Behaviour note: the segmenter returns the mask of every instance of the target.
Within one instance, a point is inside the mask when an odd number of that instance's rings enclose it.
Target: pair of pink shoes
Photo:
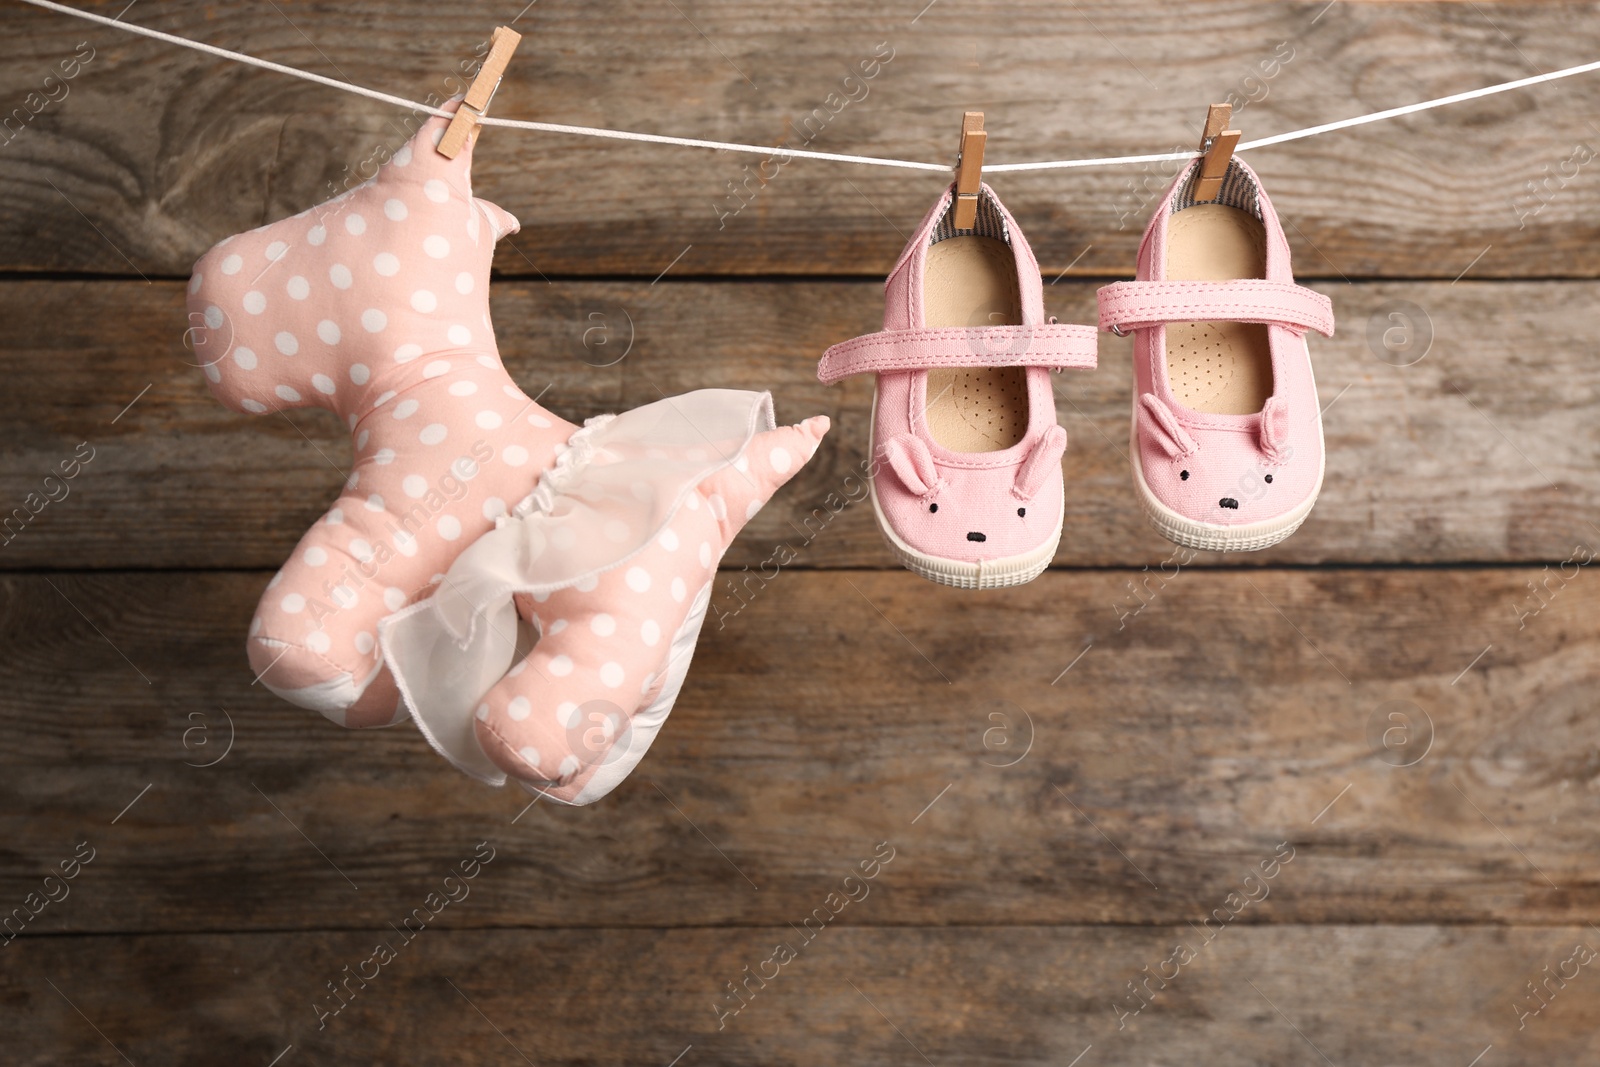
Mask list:
[[[1096,367],[1097,329],[1045,319],[1038,265],[1016,222],[985,184],[973,229],[955,229],[953,185],[932,208],[887,278],[884,330],[833,346],[822,358],[817,377],[826,384],[859,373],[874,373],[872,501],[887,542],[905,567],[932,581],[961,588],[998,588],[1030,582],[1049,565],[1063,532],[1064,492],[1061,463],[1068,436],[1057,423],[1050,371]],[[1332,334],[1333,320],[1328,298],[1295,284],[1282,228],[1253,171],[1234,159],[1215,200],[1195,202],[1192,164],[1165,195],[1143,238],[1135,281],[1114,283],[1099,290],[1100,328],[1134,336],[1135,379],[1131,444],[1134,481],[1155,529],[1181,546],[1222,551],[1262,549],[1291,535],[1312,509],[1323,478],[1323,447],[1319,406],[1304,332]]]

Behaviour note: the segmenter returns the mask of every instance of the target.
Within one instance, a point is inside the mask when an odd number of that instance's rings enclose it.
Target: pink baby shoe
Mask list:
[[[1133,334],[1134,387],[1131,450],[1134,479],[1151,522],[1162,535],[1185,547],[1222,551],[1261,550],[1290,536],[1308,516],[1323,482],[1324,450],[1318,397],[1305,336],[1308,329],[1331,337],[1334,324],[1330,299],[1295,283],[1287,244],[1277,216],[1253,171],[1238,159],[1231,160],[1216,200],[1196,201],[1192,186],[1198,166],[1192,164],[1167,193],[1144,234],[1135,281],[1114,283],[1098,290],[1100,327],[1120,335]]]
[[[1038,264],[1015,221],[988,186],[982,186],[974,228],[954,228],[954,184],[935,202],[887,279],[884,330],[832,346],[821,359],[817,377],[826,384],[860,373],[874,373],[872,501],[884,536],[903,566],[930,580],[958,588],[981,589],[1018,585],[1033,580],[1050,564],[1062,532],[1064,511],[1061,460],[1068,438],[1056,419],[1050,370],[1096,366],[1096,330],[1045,319]]]

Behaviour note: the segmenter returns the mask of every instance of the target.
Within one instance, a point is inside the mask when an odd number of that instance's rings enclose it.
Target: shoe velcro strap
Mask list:
[[[1330,299],[1295,283],[1253,279],[1226,281],[1123,281],[1104,286],[1098,291],[1099,327],[1121,334],[1130,329],[1141,329],[1167,323],[1201,321],[1228,321],[1282,326],[1301,334],[1310,329],[1331,338],[1335,327]]]
[[[1033,367],[1093,369],[1097,364],[1097,330],[1087,325],[1050,323],[966,328],[952,327],[884,331],[858,337],[830,347],[819,362],[818,379],[826,385],[856,374],[968,367],[980,368]]]

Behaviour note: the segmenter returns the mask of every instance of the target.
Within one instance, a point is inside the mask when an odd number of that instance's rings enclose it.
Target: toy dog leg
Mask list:
[[[597,584],[561,590],[532,605],[543,635],[527,657],[490,691],[476,712],[478,740],[487,756],[506,773],[565,803],[588,804],[614,789],[643,756],[669,714],[687,672],[707,609],[719,561],[734,537],[780,485],[809,460],[826,428],[825,418],[757,435],[741,463],[712,475],[693,492],[665,530],[641,554],[598,576]]]
[[[460,769],[495,785],[512,776],[562,802],[586,805],[613,789],[642,757],[675,702],[705,616],[717,565],[731,540],[772,494],[810,459],[829,424],[826,417],[772,429],[770,396],[708,389],[588,424],[514,517],[459,555],[435,597],[382,622],[383,651],[414,716],[432,745]],[[518,663],[514,633],[518,611],[536,621],[542,635]]]

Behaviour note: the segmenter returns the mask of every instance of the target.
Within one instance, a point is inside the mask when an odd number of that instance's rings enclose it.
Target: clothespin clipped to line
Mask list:
[[[1193,188],[1195,201],[1211,201],[1217,197],[1236,146],[1241,136],[1240,131],[1227,128],[1231,119],[1232,106],[1228,104],[1212,104],[1209,108],[1200,149],[1202,160]]]
[[[956,229],[973,229],[975,225],[987,133],[983,130],[984,112],[970,111],[964,113],[956,170],[956,198],[954,208],[954,224]]]
[[[511,58],[522,36],[508,27],[502,26],[495,29],[491,38],[489,51],[463,101],[437,146],[439,153],[449,159],[455,159],[466,145],[486,111],[501,81]]]

